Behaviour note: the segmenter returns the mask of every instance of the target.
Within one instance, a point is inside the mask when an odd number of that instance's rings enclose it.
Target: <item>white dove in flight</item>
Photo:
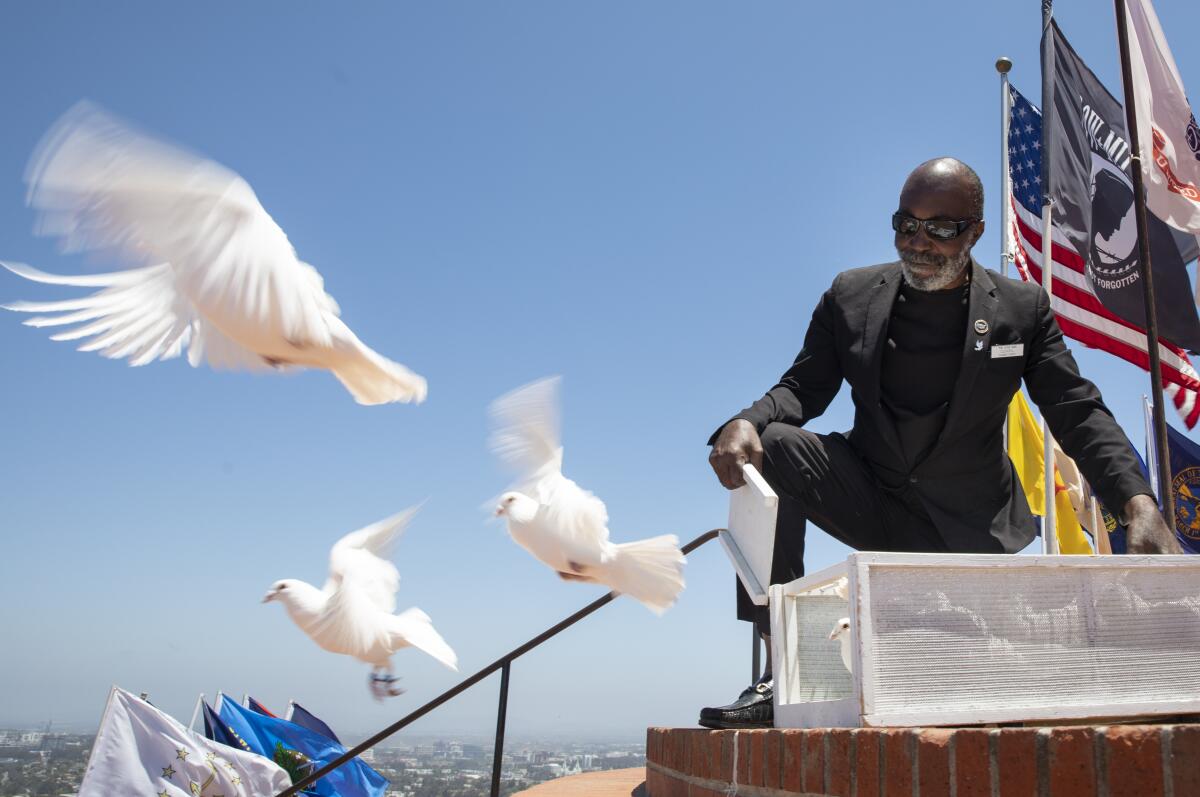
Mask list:
[[[293,622],[322,648],[333,653],[348,655],[372,665],[369,686],[377,698],[402,694],[394,685],[398,678],[392,674],[391,656],[398,650],[411,646],[423,651],[446,666],[457,671],[457,656],[433,626],[429,616],[416,607],[395,615],[396,595],[400,578],[396,568],[388,559],[391,548],[418,509],[411,508],[342,537],[331,549],[329,578],[322,590],[297,579],[278,580],[263,598],[263,602],[277,601],[283,604]]]
[[[840,653],[841,659],[847,671],[853,673],[852,663],[851,634],[851,623],[850,618],[846,617],[839,620],[835,625],[829,636],[829,640],[837,640],[840,644]]]
[[[508,530],[514,541],[557,572],[562,579],[597,583],[638,600],[659,615],[673,604],[684,586],[682,571],[685,559],[673,534],[618,545],[610,541],[605,503],[562,474],[562,451],[559,440],[558,376],[529,384],[497,399],[490,408],[495,430],[491,445],[498,456],[522,473],[517,490],[503,493],[494,514],[506,517]]]
[[[138,366],[179,356],[186,345],[193,368],[206,361],[215,369],[263,370],[308,367],[330,370],[360,404],[422,401],[428,392],[425,379],[370,349],[339,318],[339,309],[314,267],[299,260],[285,233],[267,213],[246,181],[227,168],[143,133],[89,103],[80,103],[60,119],[40,143],[27,172],[29,204],[40,212],[36,232],[60,237],[65,251],[115,250],[120,258],[142,266],[118,272],[77,276],[52,275],[22,264],[2,263],[9,270],[35,282],[100,289],[90,295],[61,301],[12,303],[6,309],[41,314],[23,322],[33,327],[77,326],[50,336],[55,341],[83,340],[80,351],[91,351]]]

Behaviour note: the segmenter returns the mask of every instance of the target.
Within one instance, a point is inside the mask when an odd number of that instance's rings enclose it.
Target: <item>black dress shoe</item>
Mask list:
[[[720,707],[707,707],[701,709],[699,722],[701,726],[714,729],[737,729],[773,727],[773,679],[765,679],[745,689],[733,703]]]

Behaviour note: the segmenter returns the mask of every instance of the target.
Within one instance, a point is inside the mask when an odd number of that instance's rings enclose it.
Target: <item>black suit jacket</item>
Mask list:
[[[946,422],[935,446],[925,458],[911,466],[904,457],[893,421],[881,402],[880,372],[888,322],[902,279],[899,262],[846,271],[838,276],[815,310],[800,354],[776,386],[736,417],[752,422],[760,434],[770,422],[780,422],[800,426],[822,414],[845,380],[850,385],[856,413],[849,440],[885,485],[909,483],[952,551],[961,552],[1015,552],[1026,546],[1037,533],[1025,497],[1004,446],[1002,430],[1008,406],[1022,379],[1062,448],[1074,459],[1104,505],[1118,513],[1132,496],[1151,493],[1126,436],[1115,421],[1094,384],[1083,378],[1064,340],[1045,292],[1037,285],[1005,278],[972,262],[966,335],[960,372],[952,394]],[[992,357],[993,346],[1023,344],[1020,356]]]

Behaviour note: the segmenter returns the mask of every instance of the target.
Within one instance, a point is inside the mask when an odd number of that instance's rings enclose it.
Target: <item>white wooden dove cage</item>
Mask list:
[[[857,553],[838,565],[769,590],[775,675],[775,725],[781,727],[950,725],[1140,717],[1200,713],[1200,680],[1194,673],[1200,658],[1200,556],[1047,556]],[[849,617],[851,673],[843,666],[839,644],[829,636],[840,619]]]

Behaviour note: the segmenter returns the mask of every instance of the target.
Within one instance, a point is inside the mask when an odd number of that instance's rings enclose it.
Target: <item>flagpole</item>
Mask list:
[[[1141,272],[1146,321],[1147,347],[1149,357],[1153,403],[1154,437],[1158,453],[1168,451],[1167,434],[1162,384],[1162,372],[1160,360],[1158,327],[1155,304],[1146,203],[1133,83],[1130,61],[1125,0],[1114,0],[1116,15],[1127,129],[1131,150],[1131,169],[1139,249],[1139,268]],[[1159,456],[1157,466],[1159,507],[1169,526],[1173,528],[1174,509],[1168,458]],[[1119,513],[1124,508],[1116,508]]]
[[[194,727],[201,710],[201,706],[204,699],[204,694],[200,693],[196,702],[192,716],[187,726],[189,730],[194,730]]]
[[[1043,442],[1044,490],[1045,503],[1043,519],[1043,554],[1054,555],[1060,553],[1057,535],[1056,510],[1056,491],[1055,476],[1056,470],[1054,458],[1053,439],[1047,422],[1043,414],[1042,423]]]
[[[1001,134],[1002,154],[1001,227],[1001,274],[1005,277],[1009,276],[1009,267],[1013,259],[1013,248],[1010,242],[1011,228],[1011,179],[1009,159],[1009,133],[1011,110],[1011,98],[1009,87],[1008,73],[1012,67],[1012,60],[1002,55],[995,63],[995,67],[1001,78]],[[1009,426],[1006,413],[1002,431],[1004,450],[1009,451]]]
[[[1101,555],[1112,555],[1112,550],[1108,531],[1101,512],[1099,501],[1094,494],[1089,494],[1089,506],[1096,552]]]
[[[1013,260],[1012,248],[1010,244],[1011,206],[1008,188],[1011,180],[1009,158],[1010,96],[1008,74],[1013,65],[1010,58],[1002,56],[995,63],[995,67],[1001,78],[1001,112],[1002,164],[1001,241],[1001,275],[1008,277],[1009,267]]]
[[[1151,404],[1147,396],[1143,395],[1144,438],[1145,442],[1147,471],[1149,471],[1151,488],[1157,501],[1162,491],[1159,486],[1158,455],[1157,457],[1158,447],[1154,437]]]
[[[1042,218],[1042,287],[1053,305],[1052,215],[1053,201],[1049,177],[1051,164],[1050,149],[1046,144],[1048,132],[1053,126],[1054,104],[1053,59],[1053,42],[1050,34],[1052,15],[1052,0],[1043,0],[1042,7],[1043,28],[1042,37],[1042,102],[1043,106],[1042,159],[1042,181],[1043,195]],[[1043,413],[1042,421],[1044,484],[1043,553],[1051,555],[1059,553],[1055,515],[1055,494],[1053,440],[1048,424]]]

